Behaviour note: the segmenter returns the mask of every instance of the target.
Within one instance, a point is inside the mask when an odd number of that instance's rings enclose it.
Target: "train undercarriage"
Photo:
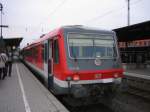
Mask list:
[[[120,84],[108,83],[106,84],[97,84],[81,85],[73,85],[70,89],[72,90],[69,90],[70,94],[65,95],[61,96],[61,99],[66,103],[71,106],[77,106],[93,104],[102,103],[106,104],[111,102],[111,101],[115,96],[120,86]]]

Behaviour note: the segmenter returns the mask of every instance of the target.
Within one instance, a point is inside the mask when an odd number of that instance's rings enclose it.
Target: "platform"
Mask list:
[[[11,77],[7,77],[3,80],[0,80],[0,112],[69,112],[51,93],[42,85],[28,69],[21,63],[14,63],[12,69],[12,75]]]
[[[146,69],[142,68],[144,69],[129,69],[125,70],[124,74],[128,76],[131,76],[141,78],[150,80],[150,69]]]

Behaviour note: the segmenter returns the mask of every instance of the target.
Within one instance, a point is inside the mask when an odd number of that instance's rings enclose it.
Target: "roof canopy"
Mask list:
[[[129,26],[116,29],[113,30],[116,32],[118,39],[118,41],[122,41],[120,42],[125,41],[123,42],[127,41],[140,40],[146,39],[150,39],[150,21],[146,21],[146,22],[141,23]]]
[[[21,42],[23,38],[4,38],[5,45],[8,46],[12,46],[10,47],[16,46],[14,47],[19,47]]]

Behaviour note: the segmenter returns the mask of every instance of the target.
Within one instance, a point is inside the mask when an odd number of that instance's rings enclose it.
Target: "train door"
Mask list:
[[[52,52],[53,56],[52,54],[53,60],[53,73],[55,76],[58,75],[59,71],[60,73],[60,68],[59,64],[60,62],[59,57],[60,59],[59,52],[59,48],[58,41],[58,37],[54,38],[53,42],[53,46],[52,50],[53,54]]]
[[[46,86],[49,88],[53,87],[53,72],[52,74],[53,68],[53,63],[52,50],[52,46],[53,46],[52,42],[53,44],[52,40],[46,40],[44,43],[44,70],[46,78],[46,82],[45,80],[46,83],[47,81]]]
[[[47,40],[45,41],[44,42],[44,52],[43,56],[44,60],[44,71],[45,79],[48,79],[48,60],[49,54],[48,43],[49,45],[48,40]]]
[[[57,66],[59,62],[59,56],[58,45],[58,41],[57,37],[55,38],[54,38],[48,41],[49,47],[47,48],[49,48],[48,52],[49,50],[48,63],[48,86],[50,90],[54,92],[56,90],[53,88],[54,80],[53,82],[54,78],[54,75],[56,71],[58,68]]]
[[[49,51],[48,60],[48,67],[47,65],[48,71],[48,87],[49,89],[53,89],[53,54],[52,50],[53,46],[53,40],[48,40],[48,53]]]

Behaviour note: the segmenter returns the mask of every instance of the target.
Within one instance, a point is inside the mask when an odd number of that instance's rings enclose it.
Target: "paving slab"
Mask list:
[[[22,63],[14,63],[13,65],[12,72],[12,76],[10,77],[6,77],[6,79],[2,80],[0,80],[0,112],[69,112],[55,97],[52,93],[45,88],[35,77]]]

